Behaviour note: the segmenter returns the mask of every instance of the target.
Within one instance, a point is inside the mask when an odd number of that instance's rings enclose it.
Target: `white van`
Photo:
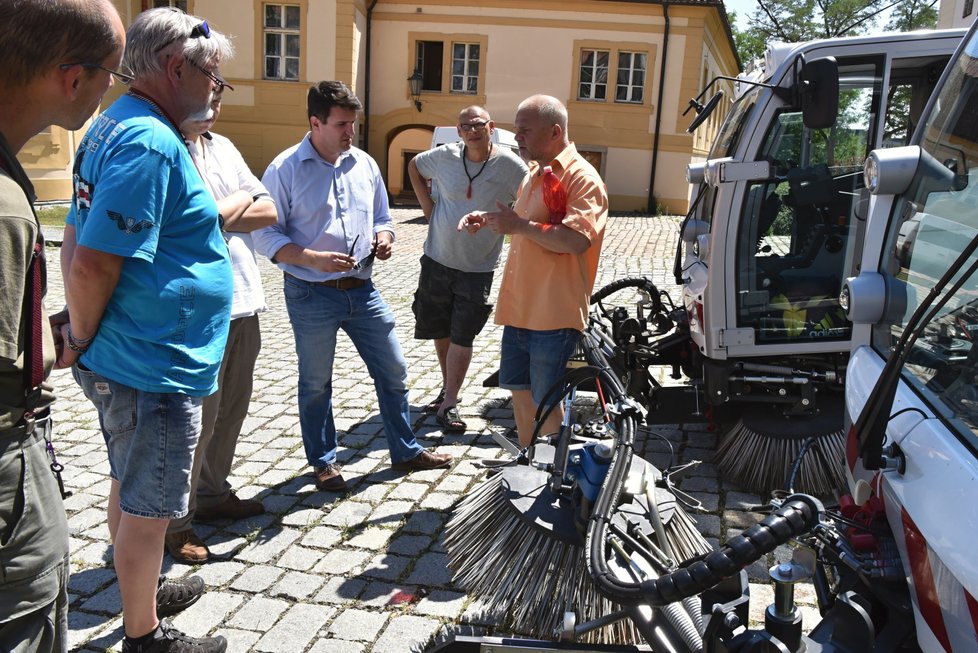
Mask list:
[[[434,148],[443,144],[456,142],[460,140],[456,126],[441,126],[434,128],[431,147]],[[511,131],[496,127],[493,131],[491,137],[492,142],[509,148],[515,153],[517,153],[518,145],[515,139],[515,134]]]

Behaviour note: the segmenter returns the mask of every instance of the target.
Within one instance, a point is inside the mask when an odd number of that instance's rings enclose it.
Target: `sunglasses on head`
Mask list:
[[[210,39],[211,34],[211,30],[206,20],[203,20],[192,28],[187,38],[189,39],[200,38]],[[179,39],[175,38],[157,49],[158,53]]]
[[[206,20],[204,20],[192,28],[188,38],[197,38],[201,37],[209,39],[211,34],[209,26]]]

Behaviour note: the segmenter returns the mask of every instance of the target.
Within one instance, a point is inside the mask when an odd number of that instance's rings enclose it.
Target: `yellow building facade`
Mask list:
[[[545,93],[565,101],[570,115],[570,137],[603,174],[615,210],[653,209],[651,197],[670,212],[686,212],[689,190],[683,175],[689,161],[703,158],[725,111],[727,100],[693,136],[685,133],[694,113],[683,116],[689,101],[716,75],[736,75],[739,67],[725,11],[720,0],[669,2],[646,0],[428,0],[424,3],[399,0],[293,0],[287,3],[258,0],[114,0],[126,24],[147,7],[171,4],[203,17],[233,40],[235,57],[221,66],[221,72],[236,89],[226,93],[217,130],[233,140],[258,176],[278,153],[297,142],[308,131],[304,99],[310,83],[336,78],[350,84],[365,105],[360,143],[377,160],[394,197],[408,189],[404,167],[412,155],[429,148],[434,127],[455,124],[459,110],[474,103],[487,107],[499,127],[511,129],[517,104],[530,94]],[[31,141],[21,156],[43,200],[69,198],[71,158],[80,135],[55,128]],[[415,100],[408,79],[418,73],[421,95]],[[109,102],[125,88],[114,87],[105,100]]]

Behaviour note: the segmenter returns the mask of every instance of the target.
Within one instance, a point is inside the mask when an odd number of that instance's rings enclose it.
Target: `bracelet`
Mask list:
[[[82,339],[76,339],[73,334],[70,322],[67,326],[67,345],[70,350],[79,353],[84,353],[87,351],[95,337],[94,335],[88,338]]]

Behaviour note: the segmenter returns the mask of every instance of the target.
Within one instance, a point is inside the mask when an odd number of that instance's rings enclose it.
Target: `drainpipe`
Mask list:
[[[365,78],[363,96],[364,117],[363,120],[363,150],[368,152],[369,136],[370,80],[372,11],[379,0],[372,0],[366,12],[366,26],[365,37],[366,41],[365,58]]]
[[[669,2],[662,2],[665,25],[664,29],[663,50],[661,60],[658,99],[657,104],[651,169],[647,203],[647,207],[650,214],[655,211],[654,187],[657,168],[657,162],[659,150],[659,140],[664,92],[670,25],[670,20],[668,10]]]

